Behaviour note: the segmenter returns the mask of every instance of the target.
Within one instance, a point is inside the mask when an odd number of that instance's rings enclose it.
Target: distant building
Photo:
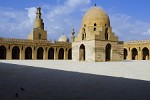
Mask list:
[[[69,42],[69,38],[64,35],[60,36],[60,38],[56,41],[52,42],[47,40],[47,31],[45,31],[44,26],[43,20],[41,17],[41,9],[39,6],[37,9],[35,22],[34,27],[31,33],[29,34],[28,39],[16,39],[4,38],[0,38],[0,59],[8,59],[6,60],[17,59],[23,60],[27,59],[34,60],[40,59],[38,60],[66,60],[87,61],[101,62],[108,61],[112,61],[133,60],[149,60],[149,58],[150,40],[138,41],[134,41],[128,42],[118,41],[118,37],[112,32],[112,28],[110,24],[110,20],[108,15],[100,8],[95,5],[95,6],[89,9],[84,16],[82,21],[82,25],[80,30],[76,37],[75,38],[75,33],[74,29],[72,29],[72,33],[71,42]]]

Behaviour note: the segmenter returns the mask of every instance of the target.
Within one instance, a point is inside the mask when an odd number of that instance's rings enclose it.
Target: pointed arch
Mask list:
[[[58,58],[59,60],[63,60],[64,58],[64,50],[65,49],[61,48],[59,50]]]
[[[41,47],[40,46],[37,50],[37,59],[42,60],[43,58],[44,53],[44,49]]]
[[[132,54],[132,60],[138,60],[138,52],[136,48],[134,48],[131,50]]]
[[[71,60],[72,58],[72,49],[69,49],[68,52],[68,60]]]
[[[54,48],[51,47],[48,52],[48,59],[49,59],[53,60],[54,58]]]
[[[25,50],[25,59],[31,60],[32,58],[32,48],[31,47],[27,47]]]
[[[149,49],[146,47],[145,46],[142,50],[143,60],[149,60]]]
[[[82,43],[79,49],[79,61],[85,61],[85,47]]]
[[[7,53],[6,47],[2,45],[1,47],[0,45],[0,59],[6,59],[6,51]]]
[[[14,46],[12,50],[12,59],[17,59],[15,60],[20,59],[20,48],[18,46]]]
[[[111,44],[108,43],[105,48],[105,61],[110,61],[111,59]]]

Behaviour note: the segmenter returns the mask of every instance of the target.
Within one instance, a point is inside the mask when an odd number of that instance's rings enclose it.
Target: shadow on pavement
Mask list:
[[[148,81],[135,80],[131,79],[120,78],[105,76],[86,74],[81,73],[71,72],[42,68],[38,68],[30,66],[23,66],[19,65],[11,64],[0,63],[0,100],[17,100],[15,99],[22,100],[150,100],[150,82]],[[25,91],[21,91],[20,87],[24,87]],[[15,94],[18,93],[18,97],[16,99]]]

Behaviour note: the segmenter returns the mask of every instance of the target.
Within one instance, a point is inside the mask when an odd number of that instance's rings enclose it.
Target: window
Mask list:
[[[39,34],[39,39],[41,39],[41,36],[43,35]]]
[[[82,34],[82,40],[84,40],[84,34]]]
[[[94,26],[97,26],[96,22],[95,24],[94,22]]]
[[[94,31],[96,31],[96,28],[94,28]]]

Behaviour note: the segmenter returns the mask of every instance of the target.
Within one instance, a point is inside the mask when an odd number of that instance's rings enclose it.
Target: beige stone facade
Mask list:
[[[92,61],[97,62],[112,61],[133,60],[150,60],[149,53],[150,55],[150,40],[136,41],[127,41],[129,42],[118,41],[118,37],[112,32],[112,28],[110,23],[109,16],[100,8],[96,6],[90,8],[85,14],[82,21],[82,25],[81,28],[78,33],[75,37],[75,32],[73,28],[72,33],[71,42],[69,42],[69,38],[64,35],[60,36],[60,38],[56,41],[52,42],[47,40],[47,32],[44,28],[44,23],[42,18],[41,17],[41,8],[39,7],[37,8],[36,17],[34,25],[34,27],[31,33],[29,34],[28,39],[16,39],[4,38],[0,38],[0,59],[5,59],[9,60],[13,59],[28,60],[38,60],[36,59],[43,60],[72,60],[70,59],[77,61]]]
[[[150,55],[150,40],[142,40],[140,41],[132,41],[124,42],[124,59],[127,60],[150,60],[149,53]]]
[[[93,7],[87,11],[83,18],[82,22],[82,26],[77,36],[72,40],[74,40],[72,43],[72,56],[73,60],[82,61],[93,61],[97,62],[104,61],[119,61],[123,60],[123,43],[122,41],[118,41],[118,37],[112,32],[112,27],[111,29],[109,17],[103,10],[96,6],[95,6]],[[73,35],[72,37],[74,37]]]
[[[43,60],[41,59],[48,60],[59,60],[57,59],[64,60],[72,59],[72,56],[71,43],[65,40],[64,37],[59,38],[63,41],[55,41],[54,43],[50,41],[47,41],[47,33],[44,29],[44,25],[43,20],[41,17],[41,8],[39,7],[38,6],[37,10],[35,22],[33,31],[29,35],[28,39],[16,39],[0,38],[0,59],[5,59],[9,60],[14,59],[26,60],[24,59],[32,60],[30,59],[37,60],[35,59]]]

